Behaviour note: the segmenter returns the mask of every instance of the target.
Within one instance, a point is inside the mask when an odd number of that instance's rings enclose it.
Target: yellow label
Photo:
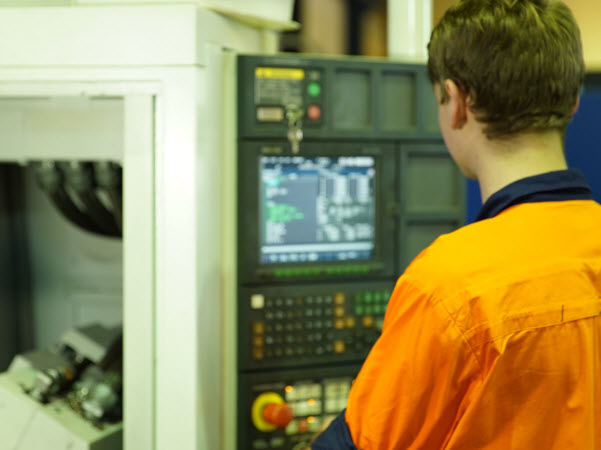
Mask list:
[[[286,68],[264,67],[257,67],[255,70],[255,74],[256,78],[271,79],[298,80],[304,80],[305,76],[305,72],[303,69],[293,68]]]

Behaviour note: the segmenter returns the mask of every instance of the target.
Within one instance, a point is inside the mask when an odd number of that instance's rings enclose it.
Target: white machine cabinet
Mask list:
[[[222,297],[228,283],[224,279],[222,252],[224,222],[229,219],[222,200],[224,148],[233,148],[235,136],[234,114],[224,112],[224,99],[230,50],[245,52],[273,51],[273,32],[239,22],[194,4],[107,6],[24,8],[0,8],[0,163],[24,163],[41,160],[113,160],[123,164],[124,222],[122,244],[100,239],[91,245],[77,234],[52,237],[52,226],[30,220],[40,233],[35,239],[46,240],[49,251],[38,250],[46,265],[59,264],[48,256],[53,247],[69,247],[65,271],[72,270],[70,288],[97,292],[94,284],[109,280],[108,296],[122,297],[122,304],[107,302],[116,311],[123,312],[124,354],[124,450],[213,450],[233,447],[230,416],[236,414],[224,405],[230,375],[223,362],[224,343]],[[46,301],[33,306],[39,344],[55,335],[51,323],[68,325],[110,312],[99,299],[97,307]],[[97,260],[116,258],[117,275],[100,272],[92,265],[87,272],[95,275],[79,280],[78,273],[87,271],[80,253]]]

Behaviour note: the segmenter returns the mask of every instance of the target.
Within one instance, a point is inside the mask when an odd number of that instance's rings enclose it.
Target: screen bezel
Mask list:
[[[390,210],[390,205],[394,204],[396,158],[393,145],[350,142],[326,143],[305,142],[301,144],[300,156],[311,157],[370,156],[374,158],[376,172],[374,194],[376,200],[375,209],[375,225],[374,248],[372,258],[353,261],[328,261],[261,264],[260,259],[260,181],[260,156],[291,156],[288,142],[242,142],[239,147],[240,151],[238,162],[239,201],[238,208],[238,268],[241,279],[247,283],[258,282],[288,282],[294,279],[338,279],[393,274],[395,241],[394,228],[394,216]]]

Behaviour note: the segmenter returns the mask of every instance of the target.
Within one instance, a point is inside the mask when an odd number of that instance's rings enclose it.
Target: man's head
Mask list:
[[[469,97],[471,110],[478,121],[484,125],[483,131],[489,139],[509,137],[525,132],[556,130],[564,131],[573,113],[584,76],[584,66],[579,29],[568,7],[560,1],[552,0],[459,0],[447,12],[433,31],[429,45],[428,71],[431,82],[439,88],[439,101],[444,104],[449,98],[444,86],[445,80],[451,80]]]

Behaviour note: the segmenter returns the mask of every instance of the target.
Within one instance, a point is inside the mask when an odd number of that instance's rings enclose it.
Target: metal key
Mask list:
[[[299,151],[300,143],[303,139],[302,122],[302,118],[304,114],[304,110],[300,109],[295,105],[289,105],[286,110],[286,115],[288,122],[288,128],[287,137],[291,145],[291,149],[293,154],[297,154]]]

